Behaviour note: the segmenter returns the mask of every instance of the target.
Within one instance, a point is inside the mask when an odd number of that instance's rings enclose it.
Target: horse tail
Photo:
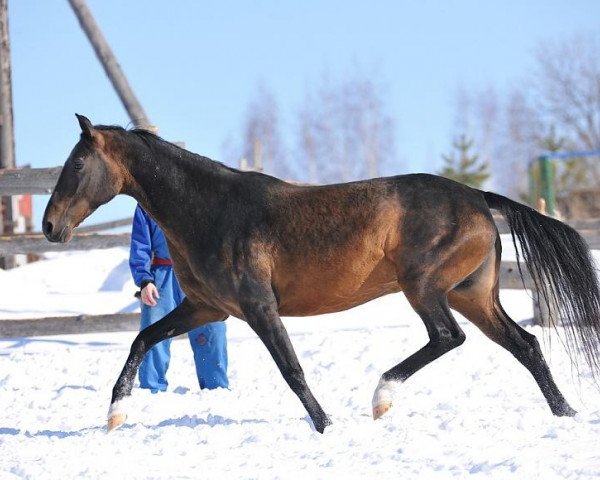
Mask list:
[[[567,350],[572,362],[576,363],[574,354],[578,346],[581,350],[584,358],[590,367],[593,377],[597,379],[600,375],[600,293],[596,271],[590,250],[579,233],[567,225],[553,218],[543,215],[529,207],[492,192],[482,192],[486,202],[491,209],[498,210],[505,218],[509,226],[515,248],[521,276],[519,246],[526,265],[533,278],[539,301],[558,306]],[[559,319],[550,316],[551,324],[556,327]]]

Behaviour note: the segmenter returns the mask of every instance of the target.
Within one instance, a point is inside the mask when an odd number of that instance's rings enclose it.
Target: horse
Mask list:
[[[331,422],[310,389],[280,316],[305,316],[342,311],[384,295],[401,291],[423,322],[430,340],[423,347],[381,375],[373,395],[372,410],[375,420],[390,410],[398,388],[414,373],[464,342],[466,337],[450,310],[459,312],[496,343],[510,352],[533,376],[554,416],[572,416],[576,414],[556,385],[536,338],[511,319],[499,301],[499,271],[502,247],[491,209],[499,211],[505,218],[524,261],[542,291],[541,302],[559,304],[569,356],[579,350],[596,376],[599,369],[600,319],[600,296],[596,274],[588,247],[577,232],[565,224],[496,193],[481,191],[442,177],[426,174],[411,174],[329,185],[296,185],[262,173],[240,171],[176,146],[145,130],[93,124],[85,116],[77,115],[81,135],[66,161],[45,210],[41,229],[50,242],[68,242],[77,226],[96,209],[121,193],[132,197],[155,219],[165,234],[185,300],[163,319],[138,333],[112,392],[107,428],[111,431],[124,423],[136,372],[145,353],[158,342],[187,332],[196,327],[233,316],[246,321],[271,354],[287,384],[303,404],[317,432],[322,433]]]

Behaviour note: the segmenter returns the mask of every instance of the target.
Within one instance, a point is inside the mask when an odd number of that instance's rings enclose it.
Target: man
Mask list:
[[[141,290],[141,330],[161,319],[183,301],[184,295],[175,276],[164,235],[152,218],[138,205],[134,213],[132,231],[129,263],[134,282]],[[188,335],[192,349],[200,388],[214,389],[219,387],[228,388],[227,365],[226,328],[225,322],[213,322],[190,331]],[[170,359],[170,339],[159,343],[147,352],[139,368],[140,387],[149,389],[154,393],[166,390],[168,384],[166,377]]]

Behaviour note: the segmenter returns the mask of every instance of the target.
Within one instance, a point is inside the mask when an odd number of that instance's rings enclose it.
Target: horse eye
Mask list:
[[[74,159],[73,165],[75,170],[80,170],[84,167],[84,163],[83,160],[79,159],[75,160]]]

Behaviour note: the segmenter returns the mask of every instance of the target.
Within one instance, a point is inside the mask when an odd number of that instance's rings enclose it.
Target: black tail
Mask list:
[[[565,338],[568,351],[574,362],[574,347],[579,346],[596,379],[600,376],[600,292],[596,272],[589,248],[581,236],[574,229],[559,221],[541,214],[529,207],[497,194],[489,192],[482,192],[486,202],[490,208],[500,211],[508,223],[519,261],[518,242],[526,264],[534,280],[540,302],[553,303],[558,306],[565,333]],[[551,321],[555,327],[559,319],[551,317]]]

